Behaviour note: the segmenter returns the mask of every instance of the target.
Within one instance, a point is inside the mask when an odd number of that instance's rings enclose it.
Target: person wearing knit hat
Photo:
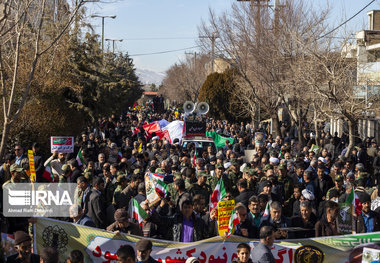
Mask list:
[[[357,216],[356,223],[356,232],[359,233],[368,233],[373,232],[380,231],[380,214],[376,212],[371,210],[371,200],[370,195],[366,193],[362,193],[360,196],[360,201],[362,205],[362,209],[361,214]]]
[[[7,262],[16,263],[16,262],[27,263],[39,263],[40,261],[40,256],[32,253],[32,244],[30,235],[23,231],[16,231],[14,234],[14,244],[16,249],[18,253],[7,258]]]
[[[123,208],[120,208],[115,211],[114,216],[115,222],[108,226],[106,230],[109,231],[117,233],[123,232],[124,233],[131,235],[143,236],[143,234],[138,224],[134,223],[129,220],[129,215],[127,210]]]

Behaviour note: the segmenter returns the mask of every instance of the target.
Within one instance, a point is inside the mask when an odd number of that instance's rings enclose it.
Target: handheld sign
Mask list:
[[[156,204],[161,201],[161,199],[159,195],[157,193],[155,189],[156,181],[159,180],[161,180],[154,175],[156,174],[150,173],[146,173],[145,176],[146,197],[146,198],[149,202],[150,205],[152,205]]]
[[[264,133],[260,132],[256,132],[255,135],[254,140],[255,138],[255,146],[258,147],[263,147],[265,143],[265,137]]]
[[[355,222],[353,215],[353,206],[352,204],[348,204],[342,203],[343,204],[339,204],[340,208],[339,213],[337,219],[337,225],[338,231],[341,235],[352,234],[353,234],[355,230],[355,226],[354,222]]]
[[[29,167],[31,180],[32,182],[36,182],[36,174],[35,170],[34,157],[33,152],[32,150],[28,150]]]
[[[55,150],[56,151],[64,153],[70,153],[74,152],[74,139],[73,137],[53,136],[51,138],[51,150],[52,154]]]
[[[229,222],[232,212],[233,209],[235,205],[235,201],[233,200],[225,200],[227,201],[222,201],[218,202],[218,231],[220,236],[223,236],[228,233],[229,229],[228,228]]]

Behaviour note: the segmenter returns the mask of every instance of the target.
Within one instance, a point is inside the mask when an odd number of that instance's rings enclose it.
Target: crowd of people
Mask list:
[[[50,157],[45,158],[38,144],[33,145],[35,168],[38,182],[77,183],[76,203],[70,208],[70,218],[59,219],[110,231],[180,242],[193,242],[219,235],[218,230],[217,210],[209,207],[210,197],[221,178],[226,191],[223,200],[235,200],[235,209],[240,223],[234,227],[234,235],[255,239],[268,238],[268,233],[272,231],[274,239],[303,238],[338,235],[337,217],[340,203],[347,202],[353,189],[361,204],[354,217],[356,233],[380,231],[380,149],[375,139],[371,138],[359,142],[348,152],[348,138],[322,130],[312,132],[305,127],[303,141],[298,140],[295,126],[283,122],[280,134],[275,137],[263,130],[255,130],[251,124],[234,124],[227,121],[207,119],[207,131],[214,131],[220,135],[234,138],[233,144],[226,140],[225,146],[215,149],[211,146],[201,149],[190,143],[182,147],[179,140],[169,141],[143,129],[143,124],[164,119],[171,121],[182,117],[171,110],[158,114],[144,107],[139,110],[131,110],[119,117],[99,118],[94,127],[89,127],[78,136],[73,153],[54,152]],[[14,152],[6,154],[4,162],[0,169],[0,184],[5,185],[28,181],[25,171],[28,167],[28,158],[21,143],[14,146]],[[162,174],[171,194],[154,205],[147,201],[144,177],[146,173]],[[28,232],[29,218],[7,218],[1,215],[1,232],[13,234],[18,231]],[[131,198],[138,202],[148,215],[141,226],[131,216]],[[258,145],[254,138],[257,131],[265,133],[265,143]],[[51,180],[43,176],[47,164],[51,166],[53,176]],[[80,166],[76,158],[78,150],[82,153],[85,162]],[[253,150],[252,160],[245,160],[245,150]],[[313,145],[320,145],[317,151]],[[319,135],[316,143],[315,132]],[[269,214],[264,212],[269,207]]]

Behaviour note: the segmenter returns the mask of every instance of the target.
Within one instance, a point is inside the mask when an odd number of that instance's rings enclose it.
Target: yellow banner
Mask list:
[[[36,174],[35,170],[34,157],[33,152],[32,150],[28,150],[29,167],[29,171],[31,179],[32,182],[36,182]]]
[[[227,201],[222,201],[218,202],[218,231],[220,236],[223,236],[227,234],[229,230],[228,228],[231,215],[233,209],[235,205],[235,201],[233,200],[225,200]]]
[[[65,262],[69,254],[73,250],[79,250],[85,255],[85,262],[116,262],[116,253],[120,246],[128,244],[135,247],[135,243],[142,237],[127,235],[122,233],[118,234],[97,229],[45,218],[39,218],[34,229],[34,245],[37,249],[36,253],[40,252],[44,247],[55,247],[59,250],[60,258],[60,262]],[[362,253],[363,247],[370,246],[380,241],[380,232],[373,233],[339,236],[305,239],[276,241],[271,250],[277,263],[346,263],[351,261],[349,259]],[[251,248],[254,254],[254,247],[258,245],[258,240],[252,240],[241,237],[232,236],[226,240],[219,236],[197,242],[187,243],[183,243],[152,239],[153,247],[151,256],[160,262],[173,263],[184,263],[188,257],[197,257],[201,263],[213,262],[228,263],[236,259],[236,248],[239,243],[247,243]],[[361,262],[361,258],[358,258],[357,262]]]

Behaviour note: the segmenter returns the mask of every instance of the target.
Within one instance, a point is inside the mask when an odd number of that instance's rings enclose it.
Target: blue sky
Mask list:
[[[229,9],[234,0],[120,0],[107,3],[87,4],[88,10],[88,14],[111,15],[117,15],[116,19],[105,19],[105,38],[119,39],[123,39],[123,42],[116,42],[116,50],[119,52],[127,52],[131,55],[181,49],[196,46],[195,42],[198,35],[197,28],[202,18],[206,21],[208,17],[209,7],[217,12],[221,12]],[[331,25],[337,25],[353,15],[371,1],[369,0],[318,0],[314,2],[316,6],[325,7],[328,5],[333,9],[329,20]],[[158,72],[164,72],[173,64],[184,58],[184,51],[179,51],[175,52],[157,55],[139,56],[133,56],[135,66],[138,68],[152,70]],[[367,11],[375,9],[380,9],[380,0],[377,0],[364,11],[346,25],[346,30],[358,31],[367,27]],[[89,18],[89,22],[94,25],[97,33],[101,34],[101,18]],[[178,39],[168,39],[132,40],[143,38],[180,38]],[[197,51],[197,49],[190,49],[185,52],[192,52]],[[105,49],[109,43],[105,41]]]

